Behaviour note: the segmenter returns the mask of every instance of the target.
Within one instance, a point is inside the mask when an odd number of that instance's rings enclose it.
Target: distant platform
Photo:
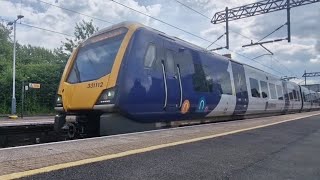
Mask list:
[[[22,119],[21,118],[15,119],[4,118],[0,118],[0,127],[5,127],[22,126],[34,125],[45,124],[53,124],[54,122],[54,116],[46,116],[44,117],[40,116],[37,116],[33,117],[26,117]]]
[[[6,179],[26,177],[32,179],[145,179],[203,179],[226,178],[261,179],[276,178],[281,179],[304,178],[309,179],[315,178],[316,172],[320,172],[319,166],[320,160],[318,153],[320,146],[320,111],[302,113],[218,123],[191,126],[119,135],[78,140],[59,142],[21,147],[0,149],[0,179]]]

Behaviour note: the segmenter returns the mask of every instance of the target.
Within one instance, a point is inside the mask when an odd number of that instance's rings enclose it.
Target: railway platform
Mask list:
[[[320,111],[302,113],[225,122],[158,130],[69,141],[0,149],[0,179],[13,179],[17,178],[32,179],[318,179],[320,175],[320,158],[319,154],[320,144]]]
[[[22,119],[21,118],[15,119],[4,118],[0,118],[0,128],[2,127],[6,127],[29,126],[35,125],[48,124],[53,124],[54,122],[54,116],[38,116],[34,117],[26,117]]]

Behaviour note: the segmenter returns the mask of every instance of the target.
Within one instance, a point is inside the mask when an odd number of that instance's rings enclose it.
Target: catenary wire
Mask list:
[[[193,33],[187,31],[174,25],[173,25],[162,20],[147,14],[132,8],[126,5],[114,0],[109,0],[111,1],[122,6],[127,8],[131,10],[146,16],[150,18],[160,22],[174,28],[184,32],[188,34],[198,38],[207,42],[212,43],[212,41],[210,41],[204,38]],[[268,68],[273,71],[278,73],[284,75],[282,72],[278,71],[273,68],[263,64],[258,61],[252,60],[252,58],[246,56],[239,53],[235,51],[233,51],[229,49],[226,49],[229,51],[234,53],[238,55],[246,58],[259,64]],[[217,45],[219,45],[218,43]]]
[[[178,0],[173,0],[175,1],[181,5],[200,15],[206,18],[207,19],[211,20],[211,18],[198,11],[187,5]],[[290,70],[277,59],[275,58],[276,61],[280,64],[290,73],[291,73],[296,76],[295,73],[294,73]],[[241,34],[241,33],[234,31],[230,29],[230,31],[237,34],[250,40],[251,40],[253,39],[249,37]],[[284,24],[278,28],[277,29],[277,30],[284,26],[285,25],[287,24]],[[263,38],[262,39],[257,42],[259,42],[265,38],[265,37]],[[269,34],[266,37],[273,33],[273,32]],[[212,44],[214,43],[210,44],[210,47]],[[217,38],[220,39],[220,38],[221,37]]]
[[[84,16],[97,20],[108,23],[113,25],[115,23],[99,18],[89,15],[83,13],[70,9],[60,6],[56,5],[53,4],[45,1],[39,0],[38,0],[39,2],[52,6],[65,10],[71,12]]]

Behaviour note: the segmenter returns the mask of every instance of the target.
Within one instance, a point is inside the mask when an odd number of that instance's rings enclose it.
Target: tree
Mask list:
[[[10,39],[9,36],[11,32],[11,30],[7,28],[6,27],[6,26],[1,23],[0,24],[0,40],[9,40]]]
[[[19,112],[21,108],[21,96],[22,82],[28,83],[33,82],[40,83],[42,87],[37,90],[30,90],[25,93],[29,95],[25,99],[25,109],[30,113],[44,113],[53,112],[53,110],[57,89],[63,69],[65,65],[61,60],[61,57],[57,56],[53,51],[42,47],[37,47],[29,45],[22,45],[19,43],[16,44],[16,87],[17,111]],[[10,37],[11,30],[6,28],[6,26],[0,23],[0,114],[7,114],[10,112],[12,92],[12,67],[13,43]]]
[[[4,63],[8,63],[9,62],[5,60],[13,59],[12,58],[12,49],[13,47],[9,36],[11,32],[11,30],[6,27],[6,26],[1,23],[0,24],[0,71],[1,73],[1,68]]]
[[[30,45],[22,45],[17,42],[16,47],[16,87],[17,109],[18,113],[21,109],[22,83],[28,83],[32,82],[41,84],[41,89],[31,89],[26,92],[26,96],[24,100],[25,110],[30,114],[45,113],[54,112],[54,102],[55,104],[56,93],[65,64],[68,58],[75,47],[78,46],[81,41],[84,40],[98,30],[98,28],[94,26],[92,22],[81,21],[80,23],[76,24],[74,35],[75,35],[75,39],[66,39],[68,42],[63,42],[62,46],[53,50],[53,51],[42,47],[38,47]],[[10,37],[11,30],[4,25],[0,23],[0,114],[9,114],[11,106],[12,80],[12,67],[13,43]]]
[[[98,31],[98,27],[97,27],[93,25],[93,21],[91,19],[89,22],[83,20],[81,21],[82,22],[76,23],[74,35],[76,37],[73,39],[66,38],[66,42],[62,42],[63,44],[63,48],[57,49],[55,50],[58,52],[62,54],[63,54],[62,50],[66,51],[66,52],[69,56],[73,51],[73,49],[77,47],[82,41],[88,38],[94,33],[97,31]]]

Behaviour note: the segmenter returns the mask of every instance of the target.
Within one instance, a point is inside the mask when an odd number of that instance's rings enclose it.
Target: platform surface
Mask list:
[[[318,179],[320,175],[320,157],[319,153],[320,145],[320,112],[309,112],[294,114],[210,124],[130,134],[71,141],[4,149],[0,150],[0,179],[5,179],[25,177],[27,179],[213,179],[217,178],[224,179]]]

